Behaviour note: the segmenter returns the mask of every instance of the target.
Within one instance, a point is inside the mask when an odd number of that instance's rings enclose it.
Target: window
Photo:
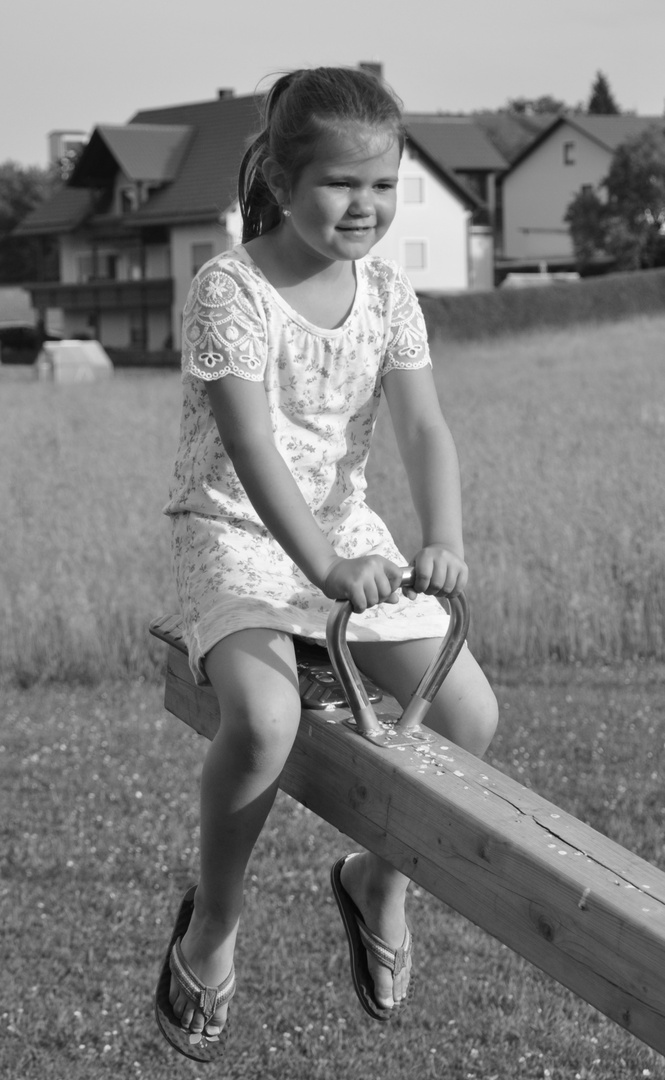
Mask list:
[[[131,213],[137,210],[139,203],[138,192],[135,187],[125,187],[120,189],[120,213],[123,214]]]
[[[192,264],[192,277],[195,276],[200,268],[213,257],[213,244],[210,242],[204,242],[202,243],[196,243],[192,244],[191,252]]]
[[[88,251],[77,255],[76,259],[77,269],[77,279],[79,283],[83,283],[95,280],[117,280],[118,258],[117,253],[106,251]]]
[[[402,185],[403,199],[404,203],[422,203],[425,201],[424,194],[424,178],[420,177],[407,176],[402,179]]]
[[[575,147],[576,145],[574,141],[566,141],[563,145],[563,163],[566,165],[574,165],[576,161]]]
[[[413,241],[404,241],[404,257],[403,262],[404,268],[408,270],[425,269],[427,265],[427,245],[426,241]]]

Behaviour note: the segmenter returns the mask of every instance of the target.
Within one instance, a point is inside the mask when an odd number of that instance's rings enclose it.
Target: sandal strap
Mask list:
[[[206,986],[198,978],[183,955],[181,945],[181,939],[177,939],[170,954],[169,962],[170,970],[187,996],[195,1003],[202,1013],[206,1022],[210,1021],[218,1009],[232,998],[236,989],[235,970],[233,966],[226,979],[217,987]]]
[[[356,918],[358,928],[364,946],[381,964],[389,969],[395,978],[406,965],[411,949],[412,942],[408,925],[406,926],[404,940],[402,946],[396,950],[391,949],[380,937],[369,930],[362,919]]]

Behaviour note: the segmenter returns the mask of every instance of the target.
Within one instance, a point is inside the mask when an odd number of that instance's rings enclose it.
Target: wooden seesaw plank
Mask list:
[[[362,845],[380,855],[420,885],[523,956],[656,1050],[665,1055],[665,874],[523,786],[437,735],[432,743],[387,749],[359,737],[346,723],[351,714],[344,709],[327,712],[303,711],[298,735],[279,784],[284,791]],[[164,707],[208,739],[218,728],[218,705],[212,688],[194,685],[175,616],[153,623],[150,630],[169,644]],[[388,698],[378,712],[397,716],[397,705]]]

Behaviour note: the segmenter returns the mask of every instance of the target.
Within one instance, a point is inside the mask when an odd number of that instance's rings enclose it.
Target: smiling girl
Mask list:
[[[447,617],[434,596],[456,594],[466,586],[458,463],[453,441],[438,404],[423,318],[409,281],[399,267],[369,254],[393,221],[404,134],[399,106],[384,84],[361,70],[318,68],[280,77],[265,99],[265,126],[247,151],[238,179],[244,243],[203,266],[192,284],[183,320],[183,405],[179,446],[167,512],[171,516],[174,566],[192,669],[198,681],[210,680],[219,700],[221,725],[205,759],[201,789],[201,863],[199,884],[182,901],[157,990],[157,1019],[166,1038],[185,1055],[207,1061],[221,1051],[228,1007],[236,986],[233,962],[247,863],[273,802],[279,777],[295,737],[301,710],[292,635],[323,642],[331,599],[348,599],[353,607],[348,636],[354,659],[363,672],[404,705],[447,630]],[[349,942],[354,986],[365,1011],[378,1021],[390,1021],[410,994],[412,938],[404,913],[408,879],[373,854],[364,852],[340,858],[332,868],[332,884]],[[408,597],[399,591],[404,560],[381,519],[365,503],[365,467],[381,394],[387,401],[422,532],[421,549],[410,554],[417,573]],[[428,714],[428,725],[475,754],[485,753],[498,719],[494,695],[468,649],[460,654]]]

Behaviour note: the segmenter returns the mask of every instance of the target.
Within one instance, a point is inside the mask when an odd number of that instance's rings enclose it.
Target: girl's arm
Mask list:
[[[242,485],[256,512],[277,541],[308,578],[331,599],[349,599],[357,613],[379,602],[391,599],[401,580],[401,570],[379,555],[350,560],[339,557],[319,528],[274,440],[267,401],[263,384],[230,375],[205,384],[221,440]]]
[[[458,459],[453,439],[441,411],[431,368],[424,367],[416,370],[391,369],[384,377],[383,383],[400,454],[405,467],[415,509],[420,521],[422,533],[422,548],[415,558],[416,573],[415,588],[418,592],[456,594],[465,588],[469,571],[465,563],[462,530],[461,488]]]

